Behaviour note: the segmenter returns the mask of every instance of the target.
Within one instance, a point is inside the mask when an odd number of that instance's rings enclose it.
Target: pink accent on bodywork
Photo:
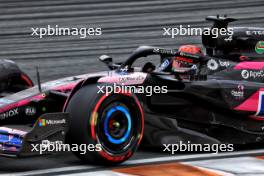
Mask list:
[[[111,83],[113,83],[125,85],[134,85],[143,84],[144,80],[145,81],[147,74],[145,73],[136,72],[136,73],[129,74],[125,75],[121,75],[117,74],[116,75],[103,77],[98,80],[98,82]]]
[[[26,99],[21,100],[17,102],[13,103],[10,104],[0,108],[0,113],[6,112],[7,111],[11,109],[17,108],[28,104],[29,103],[34,100],[41,100],[45,98],[44,94],[40,94],[32,97],[30,97]]]
[[[250,97],[242,103],[236,107],[235,106],[234,110],[243,111],[257,112],[258,110],[259,95],[260,91],[264,91],[264,88],[261,88]]]
[[[252,70],[260,70],[264,68],[264,62],[241,62],[236,65],[234,67],[235,70],[249,69]]]

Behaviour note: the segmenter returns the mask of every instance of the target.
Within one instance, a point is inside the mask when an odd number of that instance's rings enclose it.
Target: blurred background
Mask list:
[[[238,22],[232,23],[241,26],[260,26],[264,27],[264,0],[224,0],[220,1],[206,0],[134,0],[132,1],[124,0],[43,0],[39,1],[31,0],[0,0],[0,59],[11,59],[17,62],[21,68],[31,76],[35,82],[35,66],[39,66],[41,75],[42,82],[49,80],[67,76],[107,69],[104,65],[97,60],[100,55],[105,54],[113,56],[114,60],[120,61],[125,60],[134,49],[141,45],[151,45],[169,48],[176,48],[182,44],[201,44],[200,36],[187,36],[177,37],[173,39],[168,36],[163,36],[163,27],[177,27],[180,25],[187,25],[203,27],[210,25],[204,18],[209,15],[226,14],[229,16],[240,19]],[[97,36],[89,37],[82,39],[77,36],[53,36],[45,37],[41,39],[36,36],[31,36],[32,31],[31,28],[42,27],[47,27],[47,25],[65,27],[102,27],[102,36]]]

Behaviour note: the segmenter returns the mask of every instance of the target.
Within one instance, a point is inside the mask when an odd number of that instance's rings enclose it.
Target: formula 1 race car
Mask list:
[[[263,35],[258,35],[252,31],[264,32],[264,29],[242,28],[234,28],[232,39],[223,37],[216,39],[209,36],[203,36],[203,42],[208,54],[204,54],[190,46],[190,50],[166,49],[156,47],[142,46],[135,50],[124,63],[113,63],[112,58],[103,54],[99,59],[109,67],[110,71],[87,74],[69,77],[41,84],[15,93],[6,89],[0,90],[3,95],[0,99],[0,155],[21,157],[35,155],[39,155],[38,151],[32,149],[38,144],[59,143],[100,145],[100,150],[91,150],[82,155],[77,149],[73,152],[83,160],[99,164],[114,164],[122,162],[130,158],[144,139],[143,144],[151,146],[161,146],[167,143],[176,143],[180,141],[196,143],[228,143],[237,144],[260,143],[264,142],[264,100],[264,69],[263,57],[264,49]],[[215,22],[214,27],[226,27],[233,19],[221,17],[208,17]],[[50,153],[52,151],[45,151],[44,154]]]

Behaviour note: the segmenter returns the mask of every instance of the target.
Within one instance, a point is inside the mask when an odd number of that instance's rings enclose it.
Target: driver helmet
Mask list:
[[[193,66],[194,66],[193,62],[192,60],[185,57],[175,57],[174,59],[173,57],[172,67],[172,71],[181,72],[181,70],[183,71],[185,70],[181,68],[189,68]],[[203,53],[200,47],[199,47],[195,45],[182,45],[178,50],[181,52],[183,52],[191,54],[203,55]]]

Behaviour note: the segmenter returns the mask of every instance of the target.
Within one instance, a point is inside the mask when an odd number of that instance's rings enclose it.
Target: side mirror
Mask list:
[[[112,63],[112,57],[111,57],[107,55],[101,55],[99,58],[100,61],[108,65],[111,63]]]
[[[113,61],[112,57],[111,57],[107,55],[101,55],[99,58],[99,60],[107,65],[110,70],[113,70],[119,68],[121,64],[115,63],[113,63]]]

